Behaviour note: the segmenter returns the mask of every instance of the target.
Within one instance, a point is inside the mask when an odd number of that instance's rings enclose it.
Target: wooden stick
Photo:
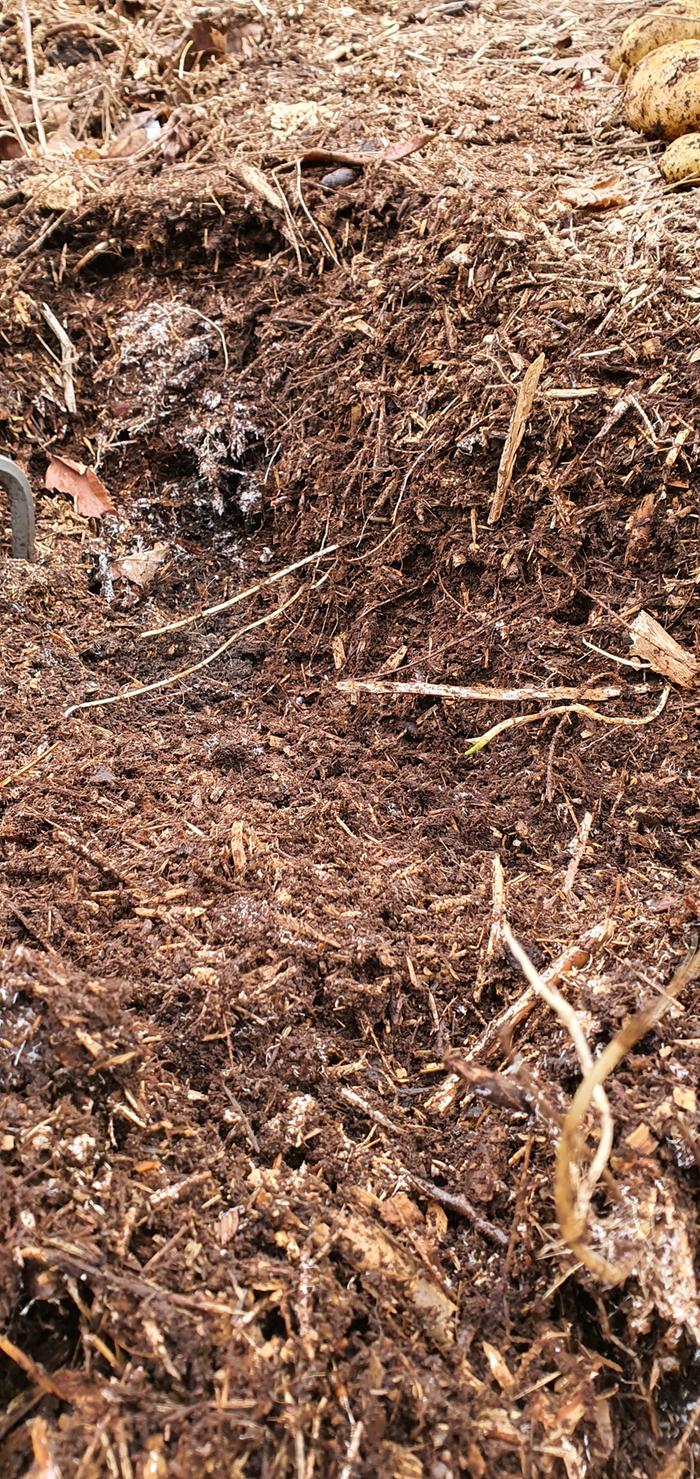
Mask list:
[[[468,686],[457,686],[417,681],[387,681],[379,679],[344,679],[337,683],[338,690],[352,694],[366,692],[374,694],[399,694],[481,702],[520,702],[552,699],[575,700],[589,698],[598,701],[605,701],[619,697],[622,690],[613,687],[593,688],[550,687],[530,685],[514,688],[503,688],[484,685]]]
[[[31,157],[31,151],[28,144],[10,97],[3,67],[0,62],[0,98],[21,150],[25,157]]]
[[[568,896],[573,890],[580,863],[584,854],[593,820],[593,812],[587,811],[582,819],[575,842],[572,846],[572,856],[566,872],[563,884],[563,893]]]
[[[76,404],[75,387],[73,375],[73,367],[77,357],[77,352],[65,328],[47,304],[42,303],[42,313],[48,325],[58,340],[61,348],[61,360],[64,394],[64,403],[66,411],[70,414],[76,414]]]
[[[507,920],[503,924],[504,941],[525,976],[531,989],[553,1010],[569,1035],[576,1051],[583,1075],[587,1074],[593,1068],[593,1060],[589,1045],[577,1014],[554,983],[546,981],[533,965],[525,951],[514,936]],[[608,1163],[613,1141],[614,1128],[609,1103],[601,1085],[596,1085],[591,1096],[601,1119],[600,1137],[595,1156],[579,1189],[578,1205],[580,1216],[585,1218],[592,1193]]]

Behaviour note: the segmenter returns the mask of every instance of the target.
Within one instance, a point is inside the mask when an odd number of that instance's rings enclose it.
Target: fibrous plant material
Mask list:
[[[547,980],[537,971],[520,943],[514,936],[509,924],[504,922],[504,941],[520,967],[534,993],[547,1003],[557,1016],[571,1038],[584,1073],[592,1070],[593,1062],[590,1048],[577,1013],[556,986]],[[581,1174],[577,1181],[576,1204],[580,1218],[584,1219],[592,1193],[607,1166],[613,1139],[613,1123],[609,1103],[601,1087],[597,1086],[592,1093],[591,1100],[600,1116],[601,1126],[598,1143],[593,1161],[585,1174]]]
[[[578,699],[589,698],[598,701],[612,700],[620,696],[620,689],[611,686],[585,687],[554,687],[527,685],[506,688],[484,685],[463,686],[415,681],[387,681],[379,679],[346,679],[338,681],[337,686],[340,691],[353,695],[363,692],[385,695],[393,694],[443,698],[448,700],[461,701],[512,703],[536,699]]]
[[[274,621],[294,604],[306,590],[306,586],[302,585],[284,602],[272,611],[236,630],[229,638],[206,657],[198,662],[165,677],[139,687],[132,687],[120,693],[72,705],[63,712],[66,719],[76,712],[94,708],[107,706],[143,697],[181,681],[208,667],[227,651],[245,635]]]
[[[536,713],[513,716],[500,722],[481,735],[474,738],[465,753],[469,758],[482,750],[499,735],[508,730],[536,723],[558,715],[577,714],[599,723],[606,723],[614,727],[638,727],[653,723],[661,714],[666,704],[670,689],[665,687],[655,708],[648,714],[641,717],[607,715],[594,710],[588,704],[576,703],[549,708]]]
[[[328,557],[338,549],[337,543],[323,546],[309,555],[286,566],[260,581],[254,583],[227,600],[196,611],[184,617],[159,627],[150,629],[139,634],[139,640],[144,640],[179,630],[190,624],[231,609],[242,601],[311,563]]]
[[[576,1257],[602,1282],[614,1285],[623,1282],[634,1270],[633,1263],[613,1264],[592,1247],[586,1235],[587,1214],[577,1198],[575,1190],[581,1175],[581,1155],[580,1132],[588,1109],[605,1080],[634,1045],[661,1020],[685,986],[700,976],[700,953],[693,949],[678,967],[665,991],[647,1008],[633,1016],[607,1046],[583,1078],[564,1120],[558,1149],[555,1182],[555,1202],[561,1235]]]
[[[538,999],[537,993],[532,985],[528,984],[524,991],[489,1022],[474,1042],[468,1046],[468,1059],[475,1061],[492,1054],[498,1049],[503,1052],[509,1044],[514,1029],[530,1015]],[[608,917],[587,929],[548,966],[540,974],[547,984],[558,984],[588,964],[592,956],[610,940],[614,932],[612,921]],[[444,1116],[460,1095],[460,1075],[451,1071],[425,1104],[430,1112]],[[501,920],[500,933],[504,929]]]

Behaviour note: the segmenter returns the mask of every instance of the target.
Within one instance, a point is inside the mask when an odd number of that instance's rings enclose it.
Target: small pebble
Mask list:
[[[356,181],[357,175],[355,171],[347,167],[340,167],[326,174],[321,180],[321,185],[330,190],[336,190],[352,184]]]

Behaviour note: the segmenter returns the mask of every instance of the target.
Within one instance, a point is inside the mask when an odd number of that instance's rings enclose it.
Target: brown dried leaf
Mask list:
[[[574,207],[593,210],[601,210],[624,205],[628,197],[622,187],[622,176],[615,174],[604,179],[584,181],[577,185],[566,186],[559,191],[561,199]]]
[[[378,150],[371,148],[365,151],[357,151],[329,148],[311,148],[304,153],[301,159],[301,165],[346,165],[360,168],[370,163],[385,162],[396,162],[420,150],[436,136],[431,133],[413,136]]]
[[[116,509],[105,486],[94,471],[85,465],[54,453],[50,455],[49,463],[44,481],[45,487],[49,490],[67,494],[72,498],[76,512],[81,516],[87,518],[100,518],[107,514],[116,514]]]
[[[18,139],[11,133],[2,131],[0,134],[0,160],[5,161],[11,159],[18,158],[22,156],[23,151]]]
[[[631,624],[630,631],[633,639],[631,650],[633,654],[648,662],[655,672],[684,688],[689,688],[694,685],[700,665],[694,655],[675,641],[656,620],[645,611],[641,611]]]
[[[556,75],[561,73],[582,75],[587,73],[609,71],[608,65],[601,50],[591,50],[578,56],[567,55],[562,57],[548,59],[542,66],[542,72],[546,75]]]
[[[94,144],[76,137],[72,130],[70,119],[66,118],[54,131],[46,137],[47,150],[49,154],[67,157],[75,157],[81,159],[96,159],[100,157],[99,151]]]
[[[206,19],[201,19],[194,22],[188,34],[180,44],[179,50],[184,59],[182,66],[185,71],[192,70],[196,59],[204,60],[210,57],[224,56],[227,52],[226,35]]]
[[[120,574],[141,589],[147,588],[152,582],[158,569],[166,559],[168,552],[168,545],[159,541],[152,549],[140,551],[131,555],[125,556],[115,563],[114,569],[116,574]]]

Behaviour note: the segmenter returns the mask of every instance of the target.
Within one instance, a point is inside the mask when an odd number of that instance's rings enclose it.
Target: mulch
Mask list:
[[[505,918],[538,974],[560,990],[594,1058],[669,987],[698,934],[697,695],[633,656],[629,626],[645,610],[691,655],[697,654],[697,195],[664,187],[652,145],[627,131],[605,55],[635,6],[472,3],[349,5],[254,0],[199,8],[137,0],[81,10],[30,4],[37,89],[28,86],[21,16],[0,22],[1,444],[28,471],[36,494],[37,561],[14,562],[0,523],[0,886],[1,1474],[17,1479],[189,1479],[200,1476],[593,1479],[680,1479],[694,1472],[698,1449],[698,986],[692,971],[605,1081],[614,1141],[599,1184],[585,1191],[601,1120],[591,1109],[568,1182],[583,1207],[578,1243],[563,1224],[556,1192],[559,1138],[586,1067],[562,1015],[528,987],[503,931]],[[524,376],[544,356],[509,480],[502,470]],[[113,511],[89,517],[85,468]],[[480,690],[475,699],[431,693],[431,684]],[[338,189],[322,182],[336,166],[353,173]]]

